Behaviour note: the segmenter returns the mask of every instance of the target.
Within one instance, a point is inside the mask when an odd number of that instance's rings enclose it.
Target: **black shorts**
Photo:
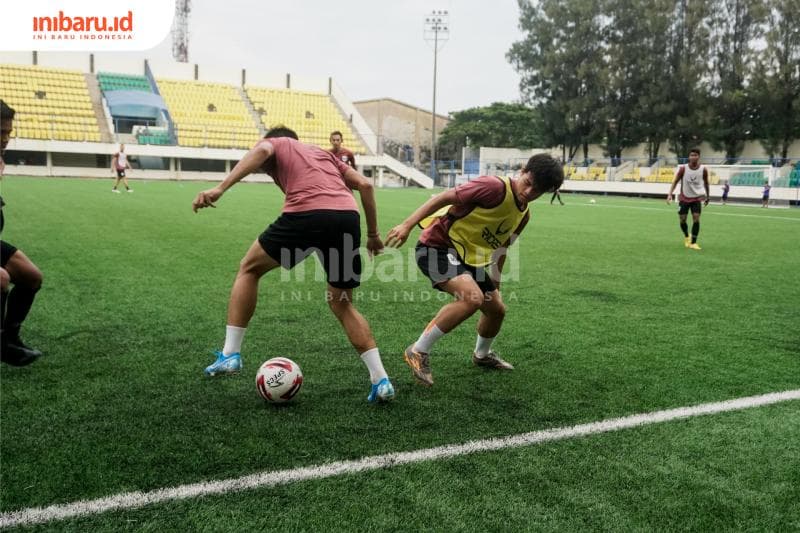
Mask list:
[[[118,169],[116,170],[118,178],[124,178],[125,176],[125,169]]]
[[[8,262],[12,256],[16,253],[18,249],[16,247],[5,241],[0,241],[0,267],[5,268]]]
[[[267,254],[281,264],[283,268],[290,269],[313,253],[317,254],[326,273],[328,283],[333,287],[341,289],[351,289],[359,286],[362,267],[360,252],[360,214],[354,211],[316,210],[304,212],[281,214],[258,238],[259,243]]]
[[[465,264],[454,249],[439,248],[429,247],[418,241],[416,248],[416,263],[424,275],[430,279],[434,288],[441,290],[440,284],[461,275],[466,273],[470,274],[484,294],[498,290],[485,268]]]
[[[699,201],[695,202],[679,202],[679,208],[678,215],[686,215],[690,210],[694,214],[700,214],[701,212],[702,202]]]

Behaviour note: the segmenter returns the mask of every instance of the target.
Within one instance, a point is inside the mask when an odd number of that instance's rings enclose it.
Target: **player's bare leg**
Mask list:
[[[256,309],[259,281],[264,274],[280,266],[278,262],[267,254],[259,242],[255,240],[241,262],[232,288],[228,306],[227,321],[228,325],[246,328]]]
[[[258,241],[255,241],[241,261],[231,292],[228,306],[225,342],[222,350],[216,352],[217,360],[205,369],[206,375],[211,376],[222,374],[234,374],[239,372],[242,367],[240,349],[247,326],[255,311],[258,293],[258,283],[262,276],[271,270],[279,266],[279,263],[268,255]]]
[[[360,355],[369,372],[372,385],[370,393],[367,398],[369,402],[384,401],[391,400],[395,395],[394,389],[383,366],[379,351],[369,325],[365,318],[361,315],[352,303],[353,289],[338,288],[328,285],[326,296],[330,309],[339,321],[345,331],[350,342]]]
[[[499,290],[485,294],[484,302],[480,309],[481,314],[477,327],[477,337],[475,350],[472,359],[474,364],[484,367],[505,370],[512,370],[513,366],[499,357],[491,348],[493,341],[499,333],[506,314],[506,307],[502,300],[501,294]]]
[[[475,280],[468,274],[462,274],[439,285],[444,291],[454,296],[455,300],[441,308],[437,314],[424,330],[417,342],[408,347],[404,353],[404,359],[411,369],[414,376],[421,384],[431,386],[433,382],[430,366],[429,355],[433,344],[445,334],[456,327],[479,310],[484,303],[484,295]]]

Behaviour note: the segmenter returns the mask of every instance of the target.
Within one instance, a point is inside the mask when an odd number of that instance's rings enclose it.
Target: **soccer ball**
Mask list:
[[[259,369],[256,376],[256,386],[259,393],[266,401],[273,403],[283,403],[292,399],[299,391],[303,382],[303,375],[299,366],[289,358],[278,357],[265,361]]]
[[[590,203],[593,204],[597,203],[596,202],[596,201],[593,197],[591,200],[590,198]]]

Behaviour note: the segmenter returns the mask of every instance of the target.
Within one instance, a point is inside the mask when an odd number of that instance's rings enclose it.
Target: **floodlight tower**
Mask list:
[[[176,61],[185,63],[188,62],[189,41],[188,18],[191,8],[191,0],[176,0],[175,5],[175,13],[172,31],[172,41],[173,39],[172,49],[173,57]]]
[[[438,56],[439,48],[445,44],[449,38],[449,11],[435,10],[426,16],[424,24],[424,38],[426,42],[433,44],[434,57],[433,86],[432,125],[431,164],[431,178],[436,182],[436,170],[435,166],[436,154],[436,96]]]

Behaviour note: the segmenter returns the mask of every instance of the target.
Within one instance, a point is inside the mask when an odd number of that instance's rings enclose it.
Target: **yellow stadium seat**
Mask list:
[[[345,145],[354,152],[363,154],[367,152],[365,146],[357,141],[350,126],[328,95],[320,93],[305,92],[288,89],[276,89],[248,86],[244,90],[258,112],[263,125],[267,129],[281,124],[294,129],[302,141],[329,148],[329,136],[332,131],[338,130],[344,133]]]
[[[0,65],[0,80],[3,80],[3,87],[16,87],[7,92],[3,88],[3,96],[7,103],[16,110],[15,126],[19,131],[17,135],[21,138],[56,139],[84,138],[84,131],[91,132],[99,141],[100,135],[99,128],[92,107],[91,99],[83,73],[77,70],[55,69],[46,69],[36,66]],[[82,121],[79,126],[70,119],[80,117]],[[37,93],[44,96],[43,98],[37,97]]]

